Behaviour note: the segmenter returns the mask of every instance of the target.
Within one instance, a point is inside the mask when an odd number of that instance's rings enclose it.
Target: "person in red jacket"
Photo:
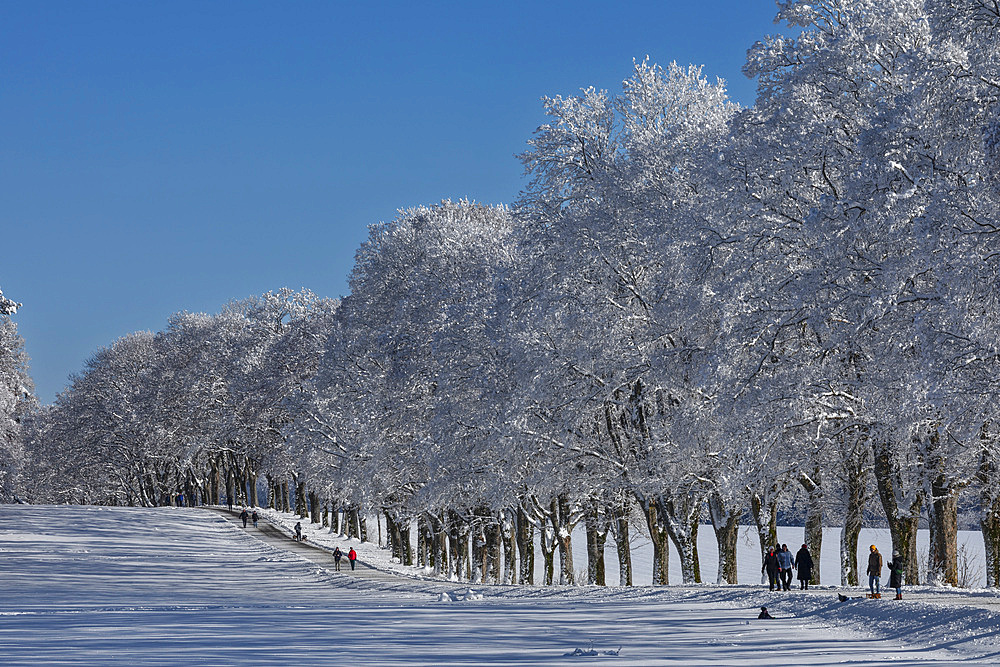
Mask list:
[[[351,566],[352,572],[355,568],[355,562],[357,558],[357,553],[352,547],[348,554],[348,558]]]

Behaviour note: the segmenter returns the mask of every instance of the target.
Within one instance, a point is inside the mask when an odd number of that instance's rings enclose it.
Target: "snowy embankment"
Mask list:
[[[4,664],[344,664],[411,665],[440,664],[578,664],[581,660],[630,665],[723,664],[950,664],[958,661],[995,663],[997,616],[981,610],[955,607],[943,608],[917,602],[867,601],[836,603],[833,595],[774,594],[736,587],[687,589],[560,587],[479,587],[469,596],[468,587],[455,584],[445,604],[439,591],[450,584],[399,578],[392,581],[363,581],[347,572],[336,573],[257,539],[251,526],[246,531],[209,510],[169,508],[152,509],[1,506],[0,515],[0,661]],[[377,546],[355,544],[366,562],[377,560]],[[756,621],[757,607],[767,603],[778,620]]]

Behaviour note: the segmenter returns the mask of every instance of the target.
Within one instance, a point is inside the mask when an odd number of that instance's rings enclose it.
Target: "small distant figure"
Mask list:
[[[779,591],[781,587],[779,579],[779,573],[780,567],[779,560],[775,552],[774,547],[770,547],[762,565],[762,573],[766,573],[769,580],[770,590],[774,591],[776,586]]]
[[[779,561],[779,572],[781,587],[783,591],[789,591],[792,579],[792,569],[794,565],[792,555],[788,549],[787,544],[782,544],[780,550],[777,554]]]
[[[336,547],[333,553],[333,555],[335,562],[335,570],[340,572],[340,562],[343,554],[339,547]]]
[[[301,522],[297,522],[294,528],[296,541],[302,541],[302,535]]]
[[[231,497],[227,495],[227,506],[229,511],[233,511],[233,501]]]
[[[904,568],[904,560],[897,550],[893,550],[892,560],[886,564],[889,571],[889,586],[896,590],[895,600],[902,600],[901,590]]]
[[[259,517],[257,512],[258,511],[254,510],[251,517],[252,521],[254,527],[257,528],[258,524]]]
[[[352,571],[355,570],[355,563],[357,559],[357,554],[353,547],[349,550],[348,557]]]
[[[249,514],[245,507],[239,516],[242,521],[244,529],[247,527],[248,520],[249,518]]]
[[[811,580],[811,571],[813,567],[813,560],[806,544],[803,544],[795,557],[794,567],[797,569],[797,577],[800,583],[800,590],[808,590],[809,581]]]
[[[758,614],[758,619],[773,619],[774,617],[770,615],[766,607],[762,606],[761,609],[759,616]]]
[[[870,552],[867,573],[869,577],[869,582],[870,592],[872,596],[880,595],[880,579],[883,562],[882,556],[875,545],[870,545]]]

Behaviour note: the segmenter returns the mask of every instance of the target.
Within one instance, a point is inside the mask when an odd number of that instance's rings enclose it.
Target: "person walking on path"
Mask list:
[[[240,514],[239,517],[242,521],[244,529],[246,528],[249,517],[248,511],[244,508]]]
[[[774,591],[776,587],[780,590],[781,586],[779,579],[779,571],[780,567],[778,558],[773,547],[770,547],[762,565],[762,573],[766,572],[769,580],[770,590]]]
[[[904,568],[904,561],[898,551],[893,550],[892,561],[886,563],[889,570],[889,586],[896,590],[895,600],[902,600],[901,590]]]
[[[352,571],[355,570],[355,563],[357,559],[357,554],[353,547],[352,547],[348,553],[348,557]]]
[[[258,524],[259,517],[257,512],[258,511],[254,510],[251,517],[252,521],[254,527],[257,528]]]
[[[797,569],[798,577],[800,584],[800,590],[808,590],[809,581],[811,580],[811,571],[813,567],[813,561],[806,544],[803,544],[795,557],[794,567]]]
[[[340,562],[343,555],[339,547],[336,547],[333,553],[334,561],[335,559],[335,570],[340,572]]]
[[[868,565],[867,572],[869,579],[870,594],[874,595],[880,595],[880,579],[883,562],[882,556],[878,551],[875,545],[871,545]]]
[[[295,541],[302,541],[302,535],[301,522],[297,522],[294,527],[295,535]]]
[[[780,550],[777,554],[779,561],[779,570],[781,586],[784,591],[789,591],[792,579],[793,558],[786,544],[782,544]]]

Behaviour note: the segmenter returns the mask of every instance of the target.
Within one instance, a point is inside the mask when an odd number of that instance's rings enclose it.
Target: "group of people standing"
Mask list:
[[[869,578],[870,597],[880,597],[881,593],[880,586],[881,572],[883,564],[882,555],[875,545],[871,545],[867,570],[866,572]],[[893,550],[892,560],[885,564],[889,571],[889,587],[896,590],[895,600],[902,599],[901,592],[904,564],[904,560],[897,550]]]
[[[799,551],[793,557],[786,544],[782,544],[769,548],[762,567],[762,572],[767,574],[769,580],[770,590],[789,591],[791,586],[793,570],[797,571],[801,590],[807,590],[812,575],[813,561],[806,544],[803,544]]]
[[[805,543],[793,558],[786,544],[769,547],[762,566],[762,572],[767,574],[771,591],[790,591],[793,570],[797,571],[801,590],[807,590],[812,576],[813,560]],[[880,597],[880,586],[883,558],[875,545],[871,545],[866,574],[869,578],[870,597]],[[904,567],[904,561],[898,551],[894,551],[892,560],[885,564],[889,571],[889,587],[896,590],[896,600],[902,599],[901,591]]]

